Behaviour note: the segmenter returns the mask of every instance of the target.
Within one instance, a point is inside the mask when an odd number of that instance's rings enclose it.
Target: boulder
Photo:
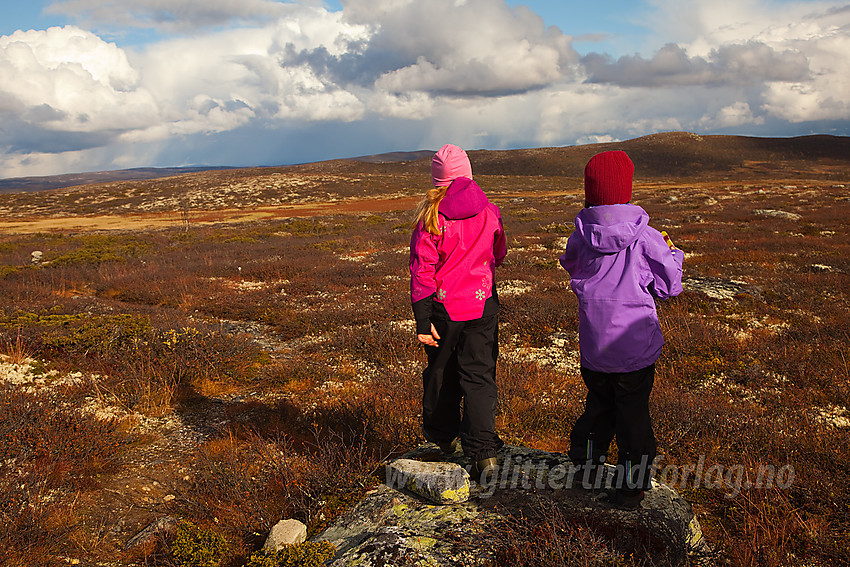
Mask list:
[[[277,523],[272,529],[264,545],[264,549],[268,549],[276,551],[286,545],[290,545],[304,542],[307,538],[307,529],[306,525],[299,521],[294,519],[285,519]]]
[[[646,559],[656,565],[701,564],[711,553],[692,508],[674,489],[657,481],[636,509],[624,509],[607,500],[604,491],[582,489],[574,467],[565,455],[520,447],[505,446],[499,453],[500,470],[483,485],[476,482],[469,483],[468,499],[451,504],[435,505],[435,501],[412,491],[408,486],[417,483],[401,482],[403,472],[423,485],[433,477],[420,471],[457,471],[442,465],[455,464],[463,470],[472,464],[463,455],[445,456],[431,443],[415,449],[387,467],[386,483],[369,492],[364,499],[313,539],[332,542],[338,551],[330,566],[339,567],[356,564],[362,567],[407,563],[440,566],[493,564],[498,548],[506,542],[497,538],[506,525],[516,525],[517,520],[532,522],[529,533],[536,528],[533,522],[549,521],[549,516],[534,515],[535,511],[557,509],[563,523],[575,525],[588,525],[611,540],[609,561],[615,564],[630,553],[630,546],[641,537],[654,555]],[[426,493],[435,493],[433,485]],[[416,466],[405,461],[420,462]]]
[[[456,463],[438,462],[425,462],[402,458],[394,461],[387,467],[387,485],[399,489],[405,488],[418,495],[436,504],[452,504],[466,502],[469,498],[470,482],[469,475],[465,469]]]

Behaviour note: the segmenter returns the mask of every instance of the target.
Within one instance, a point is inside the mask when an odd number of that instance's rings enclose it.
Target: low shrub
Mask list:
[[[326,541],[306,542],[285,546],[277,551],[267,550],[258,551],[251,556],[246,567],[319,567],[334,556],[336,549],[334,545]]]
[[[190,522],[184,522],[178,525],[176,537],[170,548],[171,553],[179,566],[184,567],[222,567],[228,555],[227,543],[222,535],[210,529],[198,527]]]
[[[42,567],[66,564],[58,556],[74,535],[77,541],[86,541],[87,535],[79,533],[83,518],[75,505],[82,491],[97,489],[105,476],[119,470],[119,458],[134,439],[115,420],[107,421],[84,415],[66,403],[80,394],[68,390],[61,396],[53,396],[43,392],[24,391],[16,386],[0,384],[0,456],[0,500],[0,566],[19,567],[25,566]]]

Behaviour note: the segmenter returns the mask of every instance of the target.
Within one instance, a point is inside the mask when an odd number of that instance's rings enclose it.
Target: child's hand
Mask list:
[[[661,231],[661,235],[662,235],[665,242],[671,250],[676,250],[678,249],[674,244],[670,238],[666,231]]]
[[[422,343],[429,346],[435,347],[439,346],[437,341],[441,338],[438,333],[433,324],[431,324],[431,334],[418,334],[417,339]]]

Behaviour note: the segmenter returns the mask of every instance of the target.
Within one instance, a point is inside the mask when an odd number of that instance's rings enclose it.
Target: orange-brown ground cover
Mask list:
[[[338,204],[297,217],[184,225],[177,208],[171,225],[152,229],[5,234],[0,239],[0,352],[4,352],[0,400],[0,565],[63,565],[73,559],[87,563],[173,565],[168,535],[128,551],[122,545],[151,521],[168,514],[225,535],[228,565],[242,565],[277,520],[289,516],[303,520],[314,534],[376,482],[377,463],[421,441],[418,422],[422,354],[413,339],[407,285],[407,249],[412,198],[427,184],[427,172],[406,177],[335,173],[334,185],[303,184],[295,172],[276,175],[292,202]],[[651,403],[663,464],[678,472],[700,461],[739,469],[753,481],[761,465],[794,466],[791,486],[748,488],[729,499],[729,485],[681,485],[723,562],[738,565],[840,564],[849,562],[850,502],[850,351],[850,192],[834,180],[795,178],[760,178],[743,182],[641,181],[634,198],[686,253],[686,292],[658,308],[667,341]],[[581,411],[584,391],[577,369],[577,305],[557,260],[582,200],[577,178],[483,175],[476,178],[502,209],[510,254],[497,274],[502,289],[499,430],[507,442],[564,451],[571,424]],[[605,530],[588,535],[550,510],[540,526],[505,525],[505,556],[532,564],[572,541],[605,547]],[[398,208],[368,206],[406,197]],[[41,265],[29,264],[33,250],[44,252]],[[622,565],[641,565],[641,558],[623,556]],[[47,211],[40,200],[28,206]]]

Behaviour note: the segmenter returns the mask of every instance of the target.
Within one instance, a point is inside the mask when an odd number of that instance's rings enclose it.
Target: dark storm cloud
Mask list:
[[[69,151],[77,151],[100,147],[109,144],[116,139],[117,133],[110,131],[83,132],[63,131],[58,131],[45,128],[12,116],[0,114],[2,121],[0,128],[0,146],[4,153],[15,154],[43,153],[48,154],[56,154]]]
[[[411,63],[410,59],[396,52],[388,51],[380,53],[370,50],[366,41],[354,41],[346,43],[344,54],[332,55],[325,46],[312,49],[297,50],[292,43],[286,44],[279,55],[280,64],[284,67],[308,66],[317,76],[326,78],[334,84],[370,87],[385,72],[405,66]]]
[[[165,30],[184,30],[227,25],[235,22],[248,23],[264,23],[280,17],[287,9],[287,4],[270,0],[63,0],[49,4],[45,10],[46,13],[65,15],[79,22],[90,23],[99,27],[111,27],[122,26],[142,28],[157,28]]]
[[[634,87],[693,86],[749,86],[757,83],[782,81],[791,82],[807,80],[811,74],[806,56],[797,51],[787,50],[779,52],[761,42],[749,42],[744,44],[734,44],[721,47],[712,51],[708,58],[690,57],[684,49],[674,44],[667,44],[650,59],[645,59],[639,55],[622,57],[615,61],[605,55],[591,54],[581,58],[588,75],[588,82]]]

